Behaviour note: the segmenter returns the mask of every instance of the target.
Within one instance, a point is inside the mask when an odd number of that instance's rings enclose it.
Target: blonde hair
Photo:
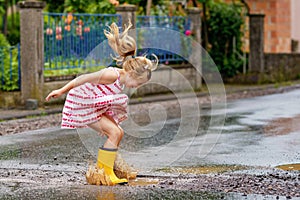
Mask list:
[[[126,24],[124,30],[120,35],[118,26],[114,23],[112,23],[108,30],[104,30],[104,33],[108,40],[108,43],[115,53],[115,56],[112,56],[113,59],[116,60],[117,65],[122,67],[126,72],[131,72],[135,78],[142,77],[146,72],[147,74],[148,81],[151,77],[151,72],[157,68],[158,64],[158,59],[156,55],[152,54],[156,61],[152,61],[144,56],[139,56],[135,57],[136,51],[136,41],[132,37],[128,35],[128,31],[132,26],[130,20],[127,26]]]

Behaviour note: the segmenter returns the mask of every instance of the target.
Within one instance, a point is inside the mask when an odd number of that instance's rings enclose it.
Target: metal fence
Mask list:
[[[78,14],[56,13],[44,13],[44,33],[45,45],[44,54],[45,58],[44,71],[46,76],[57,75],[61,72],[70,70],[70,73],[80,73],[80,71],[75,71],[95,67],[106,66],[112,64],[112,60],[110,56],[113,53],[107,42],[106,38],[103,32],[112,22],[116,22],[121,28],[122,20],[120,15],[96,14]],[[141,31],[143,28],[148,27],[167,28],[183,34],[190,28],[190,21],[185,17],[180,17],[176,16],[172,17],[164,16],[137,16],[136,29],[137,27],[137,39],[138,47],[143,47],[138,49],[138,55],[155,53],[159,58],[160,62],[182,62],[184,59],[174,52],[162,49],[148,48],[147,42],[154,46],[157,44],[161,43],[164,38],[158,37],[159,33]],[[181,49],[186,49],[186,44],[183,48],[183,40],[179,39],[171,42],[173,47],[168,49],[175,49],[176,52]],[[150,42],[147,38],[152,38]]]
[[[112,22],[116,22],[121,27],[121,15],[103,14],[78,14],[56,13],[44,13],[44,37],[45,41],[44,50],[45,61],[44,70],[60,70],[77,68],[96,67],[100,65],[104,62],[98,58],[93,59],[86,59],[92,51],[102,42],[106,40],[103,32]],[[102,45],[102,52],[110,51],[108,45]]]
[[[18,45],[9,47],[3,46],[0,47],[0,80],[1,84],[0,86],[0,90],[5,91],[10,91],[19,90],[20,88],[21,75],[20,74],[20,45],[18,44]]]
[[[56,13],[44,13],[44,68],[45,74],[52,75],[60,75],[61,71],[64,76],[69,69],[69,74],[80,73],[80,71],[75,71],[91,67],[97,67],[106,66],[113,61],[110,57],[113,52],[109,46],[103,32],[113,21],[121,28],[122,20],[120,15],[98,14],[78,14]],[[182,34],[189,30],[190,24],[189,19],[184,17],[152,16],[137,16],[137,20],[136,24],[137,32],[138,54],[149,54],[154,53],[158,56],[161,63],[176,62],[180,62],[185,61],[183,57],[175,53],[179,50],[185,50],[188,48],[182,39],[172,41],[172,48],[167,47],[163,49],[149,48],[149,46],[154,47],[163,42],[167,36],[159,35],[159,32],[142,32],[143,28],[153,27],[170,29]],[[20,73],[20,44],[9,47],[0,47],[0,90],[5,91],[19,90],[21,78]],[[147,37],[152,39],[147,41]]]
[[[149,54],[153,53],[157,55],[161,63],[181,62],[185,60],[183,56],[189,48],[189,44],[185,34],[190,30],[190,22],[189,18],[180,16],[137,16],[137,24],[136,22],[137,32],[138,54]],[[164,31],[163,29],[173,30],[171,31]],[[142,30],[146,28],[147,32]]]

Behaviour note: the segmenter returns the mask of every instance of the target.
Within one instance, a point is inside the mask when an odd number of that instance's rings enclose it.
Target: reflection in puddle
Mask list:
[[[106,192],[100,191],[102,192],[98,191],[98,193],[96,197],[96,200],[115,200],[115,195],[113,191],[104,191]]]
[[[194,174],[204,174],[217,173],[221,173],[233,171],[244,170],[248,168],[246,166],[232,165],[215,165],[213,166],[201,166],[183,167],[175,167],[159,169],[158,171],[161,171],[169,173],[177,173]]]
[[[282,165],[275,167],[283,170],[290,171],[295,170],[296,171],[300,171],[300,163],[295,163],[297,164],[290,164]]]
[[[130,180],[128,184],[128,185],[133,186],[141,186],[154,185],[159,183],[159,179],[149,178],[137,178],[133,180]]]
[[[264,133],[269,136],[284,135],[294,132],[300,131],[300,115],[297,115],[297,116],[289,118],[280,118],[273,120],[265,126],[264,127]]]

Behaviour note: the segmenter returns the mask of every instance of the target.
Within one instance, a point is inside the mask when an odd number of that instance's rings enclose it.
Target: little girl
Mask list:
[[[126,183],[128,179],[119,179],[115,174],[113,170],[114,164],[116,157],[117,150],[124,133],[119,124],[127,118],[126,110],[128,101],[127,95],[121,93],[125,86],[129,88],[135,88],[147,82],[151,77],[151,72],[157,68],[158,60],[154,54],[156,60],[155,64],[144,56],[139,57],[135,57],[136,47],[136,43],[134,39],[127,34],[131,27],[131,23],[126,27],[122,34],[119,34],[119,29],[114,22],[110,27],[109,31],[105,30],[104,33],[108,40],[108,43],[117,55],[113,57],[117,62],[117,64],[122,66],[122,69],[111,67],[93,73],[81,75],[68,83],[62,88],[52,91],[46,98],[46,102],[52,98],[56,98],[68,92],[63,110],[62,123],[62,128],[79,128],[88,126],[98,132],[106,135],[108,139],[98,151],[97,168],[104,170],[105,176],[109,178],[108,182],[115,184]]]

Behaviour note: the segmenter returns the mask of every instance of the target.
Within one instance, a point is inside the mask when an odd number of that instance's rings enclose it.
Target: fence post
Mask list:
[[[187,8],[187,13],[188,17],[191,21],[191,31],[193,34],[194,38],[197,42],[201,44],[201,18],[200,13],[201,15],[201,11],[200,9],[195,7],[196,8]]]
[[[35,1],[22,1],[17,3],[20,10],[20,29],[21,57],[21,101],[24,105],[28,100],[33,99],[37,100],[41,106],[43,102],[43,92],[44,76],[43,71],[44,59],[43,18],[42,11],[46,4],[45,2]]]
[[[190,26],[193,37],[196,42],[197,43],[192,44],[192,55],[190,55],[190,62],[196,70],[194,73],[195,77],[194,78],[194,88],[201,88],[202,86],[202,58],[201,39],[201,11],[199,8],[193,7],[195,8],[187,8],[187,14],[191,24]]]
[[[249,64],[249,72],[253,72],[260,73],[264,72],[264,19],[265,15],[263,14],[251,14],[249,15],[250,19],[249,27],[250,29],[250,43]]]
[[[124,31],[124,27],[126,23],[127,26],[129,20],[130,20],[133,26],[132,25],[132,29],[135,29],[136,27],[136,11],[137,9],[135,5],[131,5],[127,4],[129,5],[122,5],[115,7],[117,14],[120,14],[122,18],[122,27]]]

